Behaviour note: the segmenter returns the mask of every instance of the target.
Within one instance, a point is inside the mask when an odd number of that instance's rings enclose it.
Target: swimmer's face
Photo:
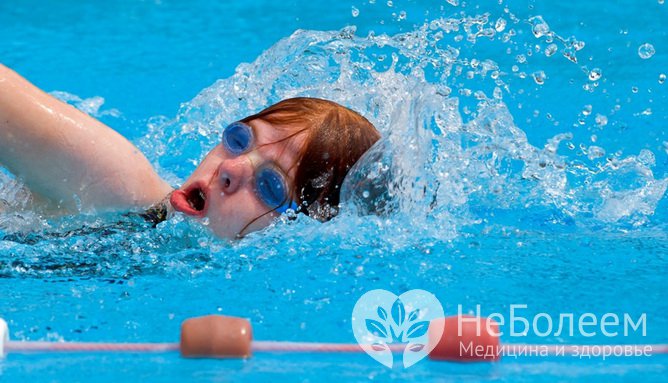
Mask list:
[[[257,167],[272,166],[285,176],[288,190],[292,190],[300,149],[306,137],[303,132],[285,140],[292,130],[278,128],[263,120],[256,119],[249,122],[255,136],[252,152],[238,155],[229,152],[221,143],[211,150],[182,187],[173,193],[170,202],[175,209],[187,215],[201,220],[217,235],[224,238],[233,238],[268,226],[278,214],[269,206],[260,199],[255,189],[255,175]]]

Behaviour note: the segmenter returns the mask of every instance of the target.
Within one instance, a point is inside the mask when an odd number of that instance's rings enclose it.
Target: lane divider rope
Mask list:
[[[0,318],[0,358],[9,353],[97,352],[142,353],[160,353],[179,352],[184,357],[229,358],[248,358],[254,353],[364,353],[364,348],[359,344],[274,341],[253,341],[250,323],[245,319],[225,316],[214,315],[188,319],[182,325],[180,342],[164,343],[63,342],[27,341],[9,341],[7,323]],[[540,349],[548,356],[579,356],[584,348],[596,348],[621,349],[631,351],[628,356],[668,354],[668,344],[604,345],[505,344],[500,345],[498,335],[498,324],[487,318],[477,318],[466,316],[467,321],[463,322],[460,317],[454,316],[431,321],[429,329],[429,342],[435,346],[429,354],[431,360],[467,361],[494,361],[499,359],[501,355],[522,355],[527,348]],[[484,354],[461,354],[461,344],[486,350]],[[385,345],[392,353],[403,353],[407,343],[393,343]],[[437,340],[432,334],[438,333],[433,329],[442,329]]]

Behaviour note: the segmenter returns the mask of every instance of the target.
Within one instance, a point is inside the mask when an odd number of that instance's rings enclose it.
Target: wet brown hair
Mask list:
[[[338,213],[341,186],[347,173],[356,162],[380,137],[378,130],[364,117],[358,113],[334,102],[322,99],[299,97],[284,100],[242,120],[247,123],[258,118],[269,123],[278,128],[287,129],[290,133],[279,141],[285,141],[303,133],[306,137],[297,157],[296,170],[291,194],[299,206],[299,211],[321,221],[327,221]]]

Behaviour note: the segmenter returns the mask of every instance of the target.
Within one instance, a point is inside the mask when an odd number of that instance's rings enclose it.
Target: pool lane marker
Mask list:
[[[359,344],[268,341],[253,341],[251,325],[246,319],[216,315],[193,318],[184,321],[181,328],[181,338],[179,343],[118,343],[9,341],[7,323],[0,318],[0,359],[9,353],[97,352],[152,353],[180,352],[181,356],[187,358],[249,358],[254,353],[365,353]],[[437,342],[429,355],[429,359],[462,362],[485,361],[498,361],[503,354],[521,355],[520,351],[530,347],[540,347],[545,349],[550,356],[577,356],[583,345],[499,344],[498,334],[477,329],[488,329],[487,324],[496,325],[490,318],[479,318],[472,320],[462,321],[456,316],[434,320],[430,323],[429,342]],[[668,354],[668,344],[656,344],[654,345],[587,345],[587,347],[632,347],[636,350],[650,350],[648,355]],[[485,352],[481,354],[474,353],[462,355],[459,344],[472,345],[473,349],[496,350],[491,353]],[[407,344],[388,344],[390,350],[395,353],[403,353]],[[438,340],[434,336],[436,326],[443,326],[443,334]],[[462,325],[461,333],[454,324]]]

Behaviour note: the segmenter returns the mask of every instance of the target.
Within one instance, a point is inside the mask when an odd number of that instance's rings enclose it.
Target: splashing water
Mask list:
[[[560,146],[573,138],[568,132],[559,133],[539,147],[531,145],[501,99],[503,93],[513,92],[504,81],[506,74],[494,60],[464,58],[455,44],[446,42],[445,35],[464,31],[469,42],[494,33],[488,15],[457,19],[436,19],[409,33],[360,37],[350,28],[335,32],[299,31],[278,43],[252,63],[240,65],[233,77],[217,82],[185,106],[174,121],[155,125],[149,136],[164,145],[151,157],[165,169],[174,169],[177,179],[187,176],[207,150],[216,144],[221,126],[286,97],[307,96],[328,98],[362,112],[383,132],[384,138],[352,172],[344,189],[344,201],[351,206],[364,206],[379,192],[373,178],[390,183],[384,201],[399,225],[407,219],[436,238],[455,236],[461,226],[491,220],[487,211],[508,210],[518,217],[516,224],[530,218],[561,224],[641,225],[646,223],[666,191],[668,179],[655,179],[651,169],[654,165],[645,151],[636,156],[599,155],[603,149],[582,148],[581,152],[591,161],[559,154]],[[540,17],[528,20],[536,37],[557,36]],[[595,68],[587,75],[590,81],[600,80],[602,70]],[[566,51],[577,45],[575,38],[561,39]],[[463,77],[479,79],[466,87],[458,86]],[[533,77],[541,84],[547,75],[539,70]]]
[[[116,117],[117,118],[121,116],[121,112],[116,109],[100,110],[105,102],[104,98],[97,96],[84,99],[76,95],[67,92],[57,91],[49,93],[54,97],[77,108],[78,109],[94,117],[98,118],[106,116]]]

